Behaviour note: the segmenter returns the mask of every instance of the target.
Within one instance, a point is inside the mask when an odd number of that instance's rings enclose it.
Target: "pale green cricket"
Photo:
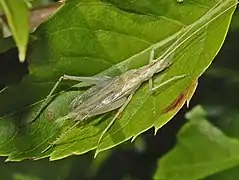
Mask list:
[[[99,115],[118,109],[118,111],[110,122],[101,134],[98,140],[98,145],[102,139],[105,134],[113,124],[123,111],[131,100],[133,96],[144,81],[149,81],[149,87],[150,93],[152,93],[164,85],[170,82],[178,80],[189,76],[188,74],[184,74],[176,76],[160,84],[159,86],[153,87],[152,78],[155,74],[160,73],[171,65],[170,56],[174,51],[184,43],[191,37],[203,28],[226,12],[238,3],[232,5],[222,12],[210,20],[189,36],[179,43],[179,42],[195,25],[193,24],[188,28],[176,42],[171,45],[163,55],[156,59],[154,59],[154,52],[157,47],[153,47],[151,51],[148,64],[138,69],[131,69],[120,75],[115,77],[81,77],[65,75],[61,76],[47,97],[45,102],[43,104],[43,108],[46,104],[46,103],[52,95],[59,84],[63,80],[69,80],[82,81],[96,85],[90,88],[81,95],[73,100],[70,105],[70,110],[69,114],[59,119],[71,119],[78,122],[73,126],[65,133],[62,135],[65,135],[77,125],[77,124],[97,115]],[[218,6],[222,1],[219,1],[209,12],[200,19],[203,19],[210,12]],[[55,140],[51,146],[55,144]],[[42,108],[38,111],[41,112]],[[50,148],[48,147],[46,150]]]

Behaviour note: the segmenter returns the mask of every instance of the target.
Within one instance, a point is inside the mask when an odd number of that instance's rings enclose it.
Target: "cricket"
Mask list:
[[[232,8],[238,3],[232,5],[222,12],[211,19],[206,23],[187,37],[185,37],[196,24],[191,24],[187,29],[183,29],[179,32],[183,34],[159,57],[155,59],[155,51],[158,47],[152,47],[149,58],[149,62],[148,64],[137,69],[131,69],[125,72],[118,76],[114,77],[103,76],[101,77],[82,77],[66,75],[61,76],[54,86],[51,91],[46,98],[37,114],[40,114],[43,109],[47,104],[49,100],[52,96],[58,85],[64,80],[71,80],[84,82],[94,85],[77,97],[71,102],[69,106],[70,110],[69,114],[59,119],[71,119],[77,122],[58,138],[58,139],[70,132],[78,124],[92,117],[106,113],[115,110],[119,109],[114,116],[111,121],[103,131],[100,136],[98,140],[98,146],[106,133],[123,112],[124,110],[130,102],[135,93],[140,87],[144,82],[148,81],[149,91],[152,94],[167,83],[177,81],[191,75],[187,74],[181,74],[171,78],[165,81],[154,87],[152,77],[156,74],[158,74],[170,67],[174,63],[170,58],[174,51],[180,47],[184,43],[195,34],[205,27],[210,23]],[[219,1],[216,5],[201,18],[202,19],[206,16],[214,9],[224,1]],[[57,140],[52,143],[51,147],[55,144]],[[49,146],[46,150],[50,148]]]

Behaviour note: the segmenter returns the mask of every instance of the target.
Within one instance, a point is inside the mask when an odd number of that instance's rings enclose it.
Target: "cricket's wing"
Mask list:
[[[140,86],[137,79],[137,83],[135,83],[129,86],[131,83],[127,82],[128,80],[132,78],[136,81],[137,77],[136,79],[134,75],[137,71],[135,70],[131,70],[119,76],[115,77],[108,81],[101,84],[98,84],[89,89],[73,102],[73,107],[72,112],[74,112],[79,115],[77,115],[76,119],[81,120],[111,111],[118,108],[123,105],[130,93],[131,94],[133,90],[134,92],[136,86]]]
[[[96,98],[92,98],[96,96],[96,95],[99,96],[99,92],[112,82],[114,81],[114,78],[107,77],[109,78],[106,79],[109,79],[101,82],[103,83],[100,83],[92,87],[87,90],[82,94],[74,99],[69,106],[71,108],[69,109],[74,109],[78,107],[84,102],[85,102],[85,103],[89,101],[94,102],[92,101]]]
[[[119,108],[124,104],[127,99],[127,97],[122,97],[122,98],[117,100],[117,101],[111,103],[104,106],[99,107],[95,109],[90,113],[89,113],[88,117],[91,118],[89,117],[94,117],[94,116],[106,113]]]

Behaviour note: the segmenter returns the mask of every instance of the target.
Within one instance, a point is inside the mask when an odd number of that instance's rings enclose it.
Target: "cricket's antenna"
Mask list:
[[[236,6],[239,2],[237,2],[233,4],[217,15],[204,24],[190,35],[188,37],[178,44],[177,43],[186,36],[188,32],[198,24],[202,23],[201,22],[205,17],[206,16],[219,6],[223,1],[224,0],[222,0],[220,1],[210,9],[207,13],[194,23],[190,25],[189,26],[188,28],[179,39],[170,46],[158,59],[166,59],[178,48],[189,39],[195,34],[197,33],[205,27],[210,23],[212,22],[228,11],[232,8]]]

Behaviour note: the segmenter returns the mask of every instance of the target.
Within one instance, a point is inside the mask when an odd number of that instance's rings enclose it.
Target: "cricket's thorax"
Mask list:
[[[139,82],[141,81],[137,76],[137,71],[139,70],[133,69],[124,73],[118,78],[119,84],[121,84],[119,89],[117,90],[119,91],[114,94],[114,99],[118,99],[120,98],[129,96],[131,93],[137,90],[141,83]]]
[[[170,65],[170,62],[168,62],[164,60],[154,60],[149,64],[140,68],[136,71],[134,73],[132,76],[133,77],[131,81],[129,78],[128,82],[130,83],[134,83],[134,81],[138,82],[142,82],[141,83],[148,80],[153,77],[156,73],[158,73],[162,71]]]
[[[153,75],[162,71],[170,65],[170,62],[169,62],[165,60],[155,60],[153,61],[149,64],[139,69],[138,72],[140,77],[145,80],[148,80],[153,77]]]

